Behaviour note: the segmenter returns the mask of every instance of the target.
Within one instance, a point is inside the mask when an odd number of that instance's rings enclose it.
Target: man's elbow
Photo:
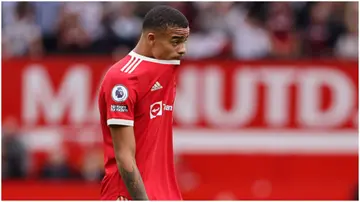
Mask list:
[[[116,152],[115,156],[118,167],[121,167],[129,171],[132,170],[133,165],[135,162],[135,156],[130,152]]]

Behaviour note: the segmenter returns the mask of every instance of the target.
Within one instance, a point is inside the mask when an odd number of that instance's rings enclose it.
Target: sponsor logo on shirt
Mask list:
[[[167,111],[172,111],[173,110],[173,106],[169,105],[163,104],[164,110]]]
[[[158,81],[152,86],[151,91],[155,91],[163,88],[159,82]]]
[[[163,115],[163,111],[171,111],[173,110],[173,106],[164,104],[162,101],[157,101],[159,102],[156,102],[150,105],[150,119],[157,118],[155,117],[161,116]]]
[[[111,105],[111,109],[109,109],[113,112],[128,112],[128,106],[124,105]]]
[[[162,101],[158,101],[160,102],[156,102],[150,105],[150,119],[152,119],[158,116],[161,116],[162,114]]]

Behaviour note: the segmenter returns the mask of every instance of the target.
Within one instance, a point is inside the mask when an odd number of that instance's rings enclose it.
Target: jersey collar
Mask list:
[[[162,64],[175,65],[180,65],[180,60],[163,60],[147,57],[139,54],[133,51],[132,50],[129,54],[130,56],[138,58],[142,60],[151,62],[156,63]]]

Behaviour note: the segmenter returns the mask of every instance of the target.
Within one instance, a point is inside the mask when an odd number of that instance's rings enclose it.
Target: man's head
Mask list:
[[[147,13],[144,19],[143,24],[143,31],[142,35],[148,46],[149,46],[153,56],[157,59],[169,60],[178,59],[186,53],[185,43],[189,35],[189,25],[188,21],[184,15],[179,11],[175,9],[168,6],[156,6]]]

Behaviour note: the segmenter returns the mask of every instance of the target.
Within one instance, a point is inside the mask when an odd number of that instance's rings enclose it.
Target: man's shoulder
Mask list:
[[[133,69],[134,65],[134,61],[132,57],[128,55],[118,61],[109,68],[105,76],[105,79],[118,78],[122,78],[124,79],[129,78],[134,76],[136,74],[130,74],[133,73],[132,67]],[[132,70],[132,72],[131,73],[128,71]]]
[[[110,67],[109,72],[107,72],[113,76],[116,75],[117,77],[128,78],[136,76],[139,76],[148,75],[149,77],[149,73],[154,69],[150,67],[156,65],[143,60],[140,58],[129,55],[127,55],[116,63]]]
[[[137,75],[135,74],[130,74],[123,71],[128,66],[129,60],[130,62],[130,57],[126,56],[111,66],[106,73],[103,80],[102,85],[104,89],[109,89],[115,87],[113,86],[122,85],[127,87],[128,88],[130,87],[134,89],[139,80]]]

